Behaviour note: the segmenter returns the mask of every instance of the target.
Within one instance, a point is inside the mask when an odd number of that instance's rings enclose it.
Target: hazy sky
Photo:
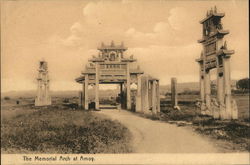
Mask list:
[[[92,55],[97,54],[96,48],[102,41],[109,44],[112,39],[117,43],[123,42],[128,47],[127,56],[134,55],[142,69],[147,73],[159,78],[161,84],[170,84],[170,77],[177,77],[178,82],[199,81],[199,69],[198,64],[194,60],[200,56],[202,46],[196,42],[201,36],[201,24],[198,22],[205,17],[207,11],[216,4],[218,12],[225,12],[226,15],[223,20],[223,28],[230,30],[230,34],[226,36],[227,44],[229,49],[234,49],[235,53],[231,59],[231,72],[232,79],[237,79],[249,76],[248,67],[249,67],[248,28],[248,0],[225,1],[184,1],[152,0],[144,1],[140,0],[136,1],[125,0],[121,1],[112,1],[50,0],[25,0],[9,1],[3,0],[1,7],[1,38],[2,42],[1,57],[1,75],[2,91],[17,90],[25,90],[36,89],[36,79],[39,60],[44,59],[48,62],[52,90],[70,90],[81,89],[81,85],[76,83],[74,79],[79,76],[87,61]],[[213,78],[216,72],[213,71]]]

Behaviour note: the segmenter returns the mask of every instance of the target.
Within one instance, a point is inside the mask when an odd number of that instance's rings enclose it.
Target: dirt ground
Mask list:
[[[216,146],[213,142],[206,138],[202,137],[196,133],[191,130],[173,125],[163,122],[159,121],[155,121],[141,117],[131,112],[124,110],[104,110],[95,113],[103,114],[107,116],[114,120],[117,120],[126,126],[132,133],[133,137],[133,141],[134,151],[137,153],[211,153],[222,152],[219,147]]]

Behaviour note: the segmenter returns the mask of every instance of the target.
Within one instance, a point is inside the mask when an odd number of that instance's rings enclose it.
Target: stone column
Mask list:
[[[159,81],[158,79],[156,87],[156,91],[157,103],[156,102],[157,106],[156,104],[158,114],[160,111],[160,86]]]
[[[204,74],[204,80],[205,84],[204,82],[205,92],[205,98],[206,106],[209,110],[210,114],[211,112],[210,113],[211,107],[211,99],[210,97],[211,93],[210,76],[209,71],[205,71]]]
[[[177,95],[177,79],[175,78],[171,78],[171,99],[172,105],[173,107],[178,106]]]
[[[126,88],[127,85],[125,81],[123,84],[124,89],[123,87],[123,109],[126,109],[127,103],[127,86]]]
[[[120,95],[123,91],[123,84],[121,82],[120,87]]]
[[[223,73],[222,68],[220,66],[220,61],[222,60],[221,58],[223,57],[219,56],[216,58],[217,68],[217,101],[220,105],[223,104],[224,104],[224,91],[223,87],[224,85],[223,82],[224,84],[223,80],[224,82],[223,77],[224,76]],[[223,45],[223,38],[218,38],[216,44],[216,50],[220,50]]]
[[[141,91],[142,107],[142,112],[146,113],[149,112],[149,108],[148,95],[148,85],[149,87],[148,82],[149,84],[148,80],[148,76],[147,75],[143,75],[141,78]]]
[[[231,85],[230,68],[230,58],[225,58],[227,57],[223,58],[224,75],[224,83],[225,99],[226,115],[226,119],[230,119],[232,118],[231,101]]]
[[[131,98],[130,83],[130,76],[129,63],[127,63],[127,109],[131,110],[129,109],[131,109]]]
[[[85,109],[85,81],[83,81],[82,84],[82,107],[80,108]]]
[[[120,104],[118,108],[119,109],[123,109],[123,92],[122,94],[123,90],[123,84],[121,83],[119,84],[120,88],[120,93],[119,94],[120,98],[119,102]]]
[[[100,64],[96,63],[96,70],[95,85],[95,109],[99,110],[99,65]]]
[[[224,102],[224,90],[223,87],[224,85],[223,82],[224,84],[223,79],[223,73],[220,73],[218,70],[217,72],[217,100],[219,104],[223,104]]]
[[[41,86],[41,81],[38,77],[38,81],[37,94],[35,104],[35,105],[40,102],[40,101],[41,97],[40,99],[42,87]]]
[[[81,109],[83,105],[82,99],[83,95],[82,97],[83,93],[82,91],[79,91],[78,97],[79,95],[78,104],[79,109]]]
[[[141,99],[141,75],[137,75],[137,89],[136,104],[136,112],[140,112],[142,109],[142,108],[141,105],[142,107],[141,103],[142,105],[141,101],[142,97]]]
[[[226,115],[224,100],[224,77],[223,73],[221,73],[217,68],[217,101],[219,105],[219,118],[224,119],[228,118],[226,116]]]
[[[88,96],[88,74],[85,74],[85,88],[84,93],[85,91],[84,97],[85,95],[84,100],[84,109],[87,110],[89,109]]]
[[[157,104],[156,101],[157,100],[156,95],[156,80],[153,80],[152,85],[152,99],[151,97],[152,101],[152,113],[155,114],[157,113],[156,104]]]
[[[149,108],[152,112],[152,81],[148,81],[148,100]]]
[[[205,101],[205,96],[204,81],[204,73],[202,69],[202,65],[200,68],[200,98],[202,103],[206,102]]]

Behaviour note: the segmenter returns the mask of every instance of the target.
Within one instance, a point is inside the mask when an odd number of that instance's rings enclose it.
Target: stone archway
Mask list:
[[[95,108],[100,110],[99,101],[99,84],[108,83],[121,84],[122,104],[122,108],[126,109],[131,110],[131,84],[137,84],[136,94],[135,98],[135,110],[138,112],[149,112],[156,113],[160,111],[159,80],[148,75],[145,75],[143,71],[141,71],[138,65],[135,65],[137,60],[130,56],[129,58],[125,58],[124,53],[127,49],[123,44],[116,46],[113,41],[110,45],[106,45],[102,44],[98,49],[100,52],[98,57],[92,56],[94,57],[88,61],[93,64],[88,66],[87,66],[80,77],[76,78],[76,82],[83,84],[83,88],[81,96],[79,100],[79,105],[85,109],[85,110],[89,110],[88,104],[89,100],[88,93],[86,89],[89,84],[95,84]]]
[[[231,89],[230,66],[230,58],[233,53],[234,55],[234,50],[228,50],[226,41],[223,44],[223,39],[225,35],[229,34],[229,30],[224,30],[221,23],[221,19],[226,14],[222,13],[217,13],[217,9],[215,7],[214,11],[212,8],[206,18],[200,21],[203,27],[202,39],[197,41],[203,45],[203,50],[199,59],[195,60],[199,63],[200,69],[200,87],[201,105],[201,109],[202,113],[213,116],[216,119],[220,118],[223,119],[237,119],[238,117],[237,107],[235,101],[231,97]],[[217,99],[211,99],[210,73],[212,69],[217,69]]]

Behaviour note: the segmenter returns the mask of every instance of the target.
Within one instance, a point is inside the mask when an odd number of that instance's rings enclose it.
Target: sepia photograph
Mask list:
[[[249,93],[249,0],[243,0],[135,0],[1,0],[1,150],[2,164],[118,164],[184,164],[200,162],[202,164],[249,164],[250,138]]]

